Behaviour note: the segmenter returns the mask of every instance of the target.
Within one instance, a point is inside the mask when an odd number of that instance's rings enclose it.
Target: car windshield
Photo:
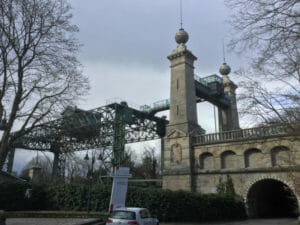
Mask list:
[[[135,212],[129,211],[113,211],[110,216],[110,218],[116,219],[120,219],[135,220],[136,218],[136,216]]]

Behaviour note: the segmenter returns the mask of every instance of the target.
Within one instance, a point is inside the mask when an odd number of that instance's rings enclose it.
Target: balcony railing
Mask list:
[[[196,75],[194,75],[194,79],[198,81],[200,83],[205,86],[208,86],[210,82],[211,83],[216,82],[221,84],[222,83],[222,79],[217,75],[214,74],[206,77],[200,77]]]
[[[193,144],[196,145],[210,144],[222,142],[226,142],[244,140],[255,139],[259,139],[271,137],[276,136],[283,136],[291,134],[293,130],[290,125],[284,124],[278,124],[276,125],[275,125],[260,127],[244,129],[215,133],[200,135],[194,137],[193,140]]]

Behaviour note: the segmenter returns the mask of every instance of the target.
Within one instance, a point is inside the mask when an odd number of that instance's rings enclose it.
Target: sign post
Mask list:
[[[116,209],[118,208],[125,207],[126,196],[127,192],[128,182],[128,177],[129,179],[132,175],[129,172],[129,168],[125,167],[117,167],[114,174],[113,172],[110,176],[113,177],[113,183],[110,202],[109,208],[109,212],[111,212]]]

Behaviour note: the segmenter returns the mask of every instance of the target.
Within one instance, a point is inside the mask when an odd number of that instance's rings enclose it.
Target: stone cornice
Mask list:
[[[191,170],[189,169],[184,169],[176,170],[172,169],[174,170],[164,170],[162,174],[163,176],[170,175],[191,175]]]
[[[194,70],[194,67],[192,63],[188,63],[187,61],[183,61],[176,63],[172,63],[172,66],[171,64],[170,68],[175,67],[182,64],[186,64],[193,68]]]
[[[259,168],[248,168],[228,169],[218,169],[206,170],[196,169],[195,174],[198,175],[204,175],[223,174],[240,174],[259,173],[263,173],[282,172],[298,172],[300,171],[300,167],[298,166],[281,166],[283,167],[279,167]]]
[[[187,49],[185,45],[181,44],[174,50],[173,51],[173,52],[167,57],[170,61],[179,57],[180,57],[184,56],[193,60],[197,60],[197,57],[193,55],[193,53]]]

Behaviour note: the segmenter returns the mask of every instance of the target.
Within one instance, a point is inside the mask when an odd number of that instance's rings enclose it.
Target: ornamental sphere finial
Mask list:
[[[221,65],[221,66],[219,70],[220,74],[224,75],[228,75],[231,71],[230,65],[229,67],[225,62]]]
[[[181,27],[177,33],[176,31],[175,38],[176,42],[179,44],[183,43],[183,44],[187,43],[187,42],[189,38],[189,36],[187,32],[182,28]]]

